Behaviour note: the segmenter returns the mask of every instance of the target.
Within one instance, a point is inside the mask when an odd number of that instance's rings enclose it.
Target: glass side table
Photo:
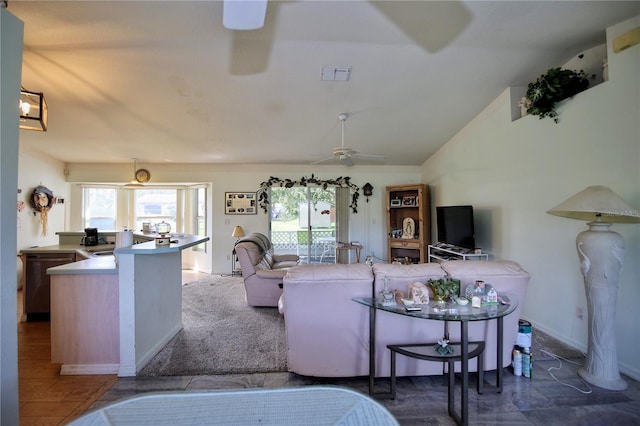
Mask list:
[[[419,359],[442,362],[449,362],[448,401],[448,407],[449,415],[459,424],[468,426],[468,360],[474,357],[478,357],[479,374],[478,393],[482,393],[482,353],[484,349],[484,342],[468,342],[468,323],[474,321],[481,321],[496,320],[497,328],[497,360],[496,383],[497,393],[502,392],[503,336],[503,318],[514,311],[518,304],[517,298],[510,294],[499,294],[508,300],[510,304],[484,305],[480,308],[475,308],[470,305],[461,306],[454,303],[443,303],[432,301],[427,305],[422,305],[422,311],[407,311],[403,305],[383,306],[374,298],[352,298],[353,301],[368,307],[370,311],[369,325],[370,329],[369,338],[369,394],[372,396],[393,398],[395,391],[395,357],[397,353]],[[424,343],[419,343],[408,345],[388,345],[392,355],[391,389],[389,393],[374,393],[375,375],[375,362],[376,314],[378,310],[420,319],[443,321],[443,337],[448,338],[448,322],[460,322],[461,337],[460,342],[453,344],[454,353],[449,356],[440,354],[432,347],[438,342]],[[456,413],[454,407],[454,379],[453,364],[456,360],[461,362],[461,391],[460,414]]]

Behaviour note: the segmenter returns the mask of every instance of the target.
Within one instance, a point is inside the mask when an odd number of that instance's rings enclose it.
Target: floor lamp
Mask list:
[[[589,229],[578,234],[576,244],[587,297],[589,322],[588,327],[588,345],[585,365],[578,372],[579,376],[587,382],[599,387],[612,390],[625,390],[628,384],[620,377],[618,367],[615,331],[615,318],[619,275],[624,257],[625,245],[623,237],[608,228],[614,223],[640,223],[640,212],[632,208],[618,195],[609,188],[602,186],[590,186],[547,212],[552,215],[588,221]]]
[[[235,248],[235,244],[232,253],[232,276],[238,275],[242,275],[241,269],[237,269],[237,257]],[[246,235],[242,227],[238,225],[233,228],[232,237],[236,237],[236,245],[240,239]]]

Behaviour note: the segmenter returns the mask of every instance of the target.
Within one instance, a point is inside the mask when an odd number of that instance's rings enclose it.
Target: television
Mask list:
[[[455,246],[472,250],[475,248],[475,238],[474,229],[473,208],[471,205],[462,205],[458,206],[436,206],[437,237],[439,243]]]

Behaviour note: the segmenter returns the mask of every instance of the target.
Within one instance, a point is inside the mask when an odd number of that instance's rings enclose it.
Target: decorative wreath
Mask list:
[[[297,181],[289,179],[283,179],[271,176],[267,181],[261,183],[257,192],[259,205],[266,214],[268,208],[269,200],[268,189],[273,186],[289,188],[296,186],[301,186],[305,187],[310,184],[319,186],[325,189],[330,186],[349,188],[351,193],[351,204],[349,205],[353,213],[357,213],[357,203],[359,196],[359,187],[350,182],[350,177],[339,177],[335,179],[323,180],[316,178],[314,174],[309,177],[303,177]]]
[[[32,208],[41,214],[42,236],[47,236],[47,225],[48,213],[55,203],[56,199],[51,190],[41,185],[35,188],[32,194],[31,199],[31,204]]]

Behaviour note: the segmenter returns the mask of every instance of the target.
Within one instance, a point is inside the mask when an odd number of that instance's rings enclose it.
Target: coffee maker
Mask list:
[[[94,246],[98,245],[98,229],[96,228],[85,228],[85,237],[83,237],[82,242],[85,246]]]

